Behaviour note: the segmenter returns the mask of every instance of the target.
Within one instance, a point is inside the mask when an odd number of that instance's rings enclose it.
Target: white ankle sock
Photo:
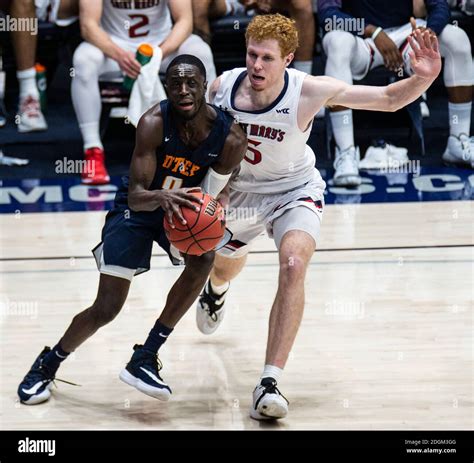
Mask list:
[[[36,71],[34,67],[20,71],[17,71],[16,75],[19,82],[19,93],[20,99],[22,99],[29,95],[35,98],[39,99],[39,92],[37,87],[36,78]]]
[[[311,75],[312,69],[312,64],[313,64],[311,60],[307,61],[303,61],[299,60],[298,61],[294,61],[293,64],[294,68],[298,70],[306,73],[310,75]]]
[[[99,122],[93,122],[89,123],[79,124],[83,139],[84,150],[91,148],[96,147],[103,149],[102,143],[100,139]]]
[[[220,295],[222,294],[229,288],[230,284],[231,283],[227,282],[222,285],[218,286],[213,284],[211,280],[208,281],[210,281],[210,285],[212,290],[215,294]]]
[[[471,113],[472,106],[472,102],[460,103],[454,103],[448,102],[449,116],[450,135],[458,137],[462,134],[470,135]]]
[[[342,110],[344,111],[330,112],[330,117],[333,129],[335,141],[340,150],[342,151],[354,145],[354,136],[353,123],[352,110]]]
[[[264,366],[264,369],[261,376],[261,379],[265,378],[270,377],[274,379],[278,382],[279,379],[282,373],[283,373],[283,369],[280,368],[273,365],[268,364]]]

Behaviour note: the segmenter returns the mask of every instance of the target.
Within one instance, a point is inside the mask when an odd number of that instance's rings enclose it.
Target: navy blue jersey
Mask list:
[[[177,262],[171,252],[171,248],[163,228],[164,212],[162,208],[151,211],[133,211],[128,208],[128,192],[129,176],[122,178],[122,184],[116,195],[113,209],[107,214],[106,221],[102,231],[102,241],[93,251],[100,270],[102,265],[102,257],[105,264],[135,270],[135,275],[149,270],[153,244],[154,240],[169,254],[173,263]],[[217,115],[207,139],[192,151],[180,139],[178,131],[172,122],[168,100],[160,103],[164,124],[162,145],[156,150],[157,168],[149,190],[199,186],[205,176],[210,165],[218,160],[229,132],[234,121],[232,117],[221,109],[214,107]]]
[[[163,137],[161,145],[156,151],[157,166],[155,176],[148,190],[185,188],[199,186],[206,174],[209,166],[217,162],[234,120],[230,114],[217,107],[210,105],[216,110],[216,117],[208,137],[197,147],[193,150],[189,149],[180,138],[178,130],[173,123],[168,100],[163,100],[160,105],[163,121]],[[124,176],[122,180],[122,184],[117,192],[115,200],[117,204],[126,205],[128,201],[128,194],[129,176]]]
[[[230,115],[217,107],[213,107],[217,114],[210,132],[206,140],[193,150],[188,148],[180,138],[177,127],[173,123],[169,101],[164,99],[160,104],[164,127],[162,144],[157,150],[156,154],[157,160],[157,169],[149,190],[192,187],[198,186],[204,178],[210,165],[217,161],[223,148],[226,139],[234,121]]]

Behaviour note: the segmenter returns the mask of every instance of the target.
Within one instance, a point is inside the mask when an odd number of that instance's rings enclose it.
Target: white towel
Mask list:
[[[136,127],[141,116],[152,106],[167,98],[166,94],[159,77],[159,71],[162,59],[162,52],[160,47],[155,47],[153,56],[149,63],[143,66],[140,73],[133,86],[129,101],[129,104],[127,116],[129,121]]]

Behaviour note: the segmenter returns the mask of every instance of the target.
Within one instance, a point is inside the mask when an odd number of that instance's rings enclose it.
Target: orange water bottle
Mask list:
[[[47,101],[47,84],[46,67],[39,63],[35,63],[36,76],[36,80],[39,93],[41,111],[44,112],[46,111]]]
[[[153,55],[153,48],[151,45],[144,43],[139,46],[136,53],[136,59],[142,66],[148,63],[151,59]],[[132,88],[135,81],[136,80],[128,76],[125,76],[123,83],[123,87],[128,91],[131,91]]]

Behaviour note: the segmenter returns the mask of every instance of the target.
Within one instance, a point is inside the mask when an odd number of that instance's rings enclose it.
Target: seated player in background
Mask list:
[[[19,84],[19,97],[17,129],[20,133],[47,130],[47,122],[41,110],[39,92],[37,86],[35,64],[36,60],[37,34],[27,30],[10,32],[16,61],[17,77]],[[70,25],[78,19],[78,0],[0,0],[0,10],[8,11],[12,18],[16,19],[25,18],[37,19],[50,22],[63,27]]]
[[[239,14],[252,10],[258,14],[279,12],[285,14],[294,20],[300,37],[300,44],[295,53],[295,59],[293,63],[294,68],[310,74],[312,70],[312,64],[315,39],[315,21],[314,21],[312,0],[193,0],[193,8],[194,28],[195,32],[203,38],[207,43],[211,44],[211,33],[209,19],[217,19],[224,16]]]
[[[450,134],[442,160],[446,162],[472,167],[473,162],[473,140],[469,137],[470,129],[472,90],[474,74],[470,43],[467,34],[460,28],[449,24],[449,9],[445,0],[430,0],[425,2],[428,13],[427,21],[419,20],[410,22],[410,18],[414,15],[413,0],[397,2],[374,0],[355,0],[346,5],[339,0],[319,0],[317,12],[324,32],[323,45],[327,58],[325,74],[352,84],[353,79],[361,80],[371,70],[382,65],[393,71],[402,71],[406,77],[412,75],[409,54],[410,49],[407,38],[413,34],[414,28],[423,31],[428,30],[432,37],[439,37],[439,47],[441,55],[445,58],[443,75],[448,94],[449,106],[449,122]],[[334,184],[344,186],[356,186],[360,184],[359,167],[360,156],[354,141],[352,111],[342,106],[332,108],[330,115],[336,144]],[[365,28],[361,31],[354,28],[350,30],[335,30],[327,25],[333,24],[333,18],[350,20],[355,18],[364,19]],[[391,149],[387,147],[386,156],[391,157]],[[419,4],[416,12],[420,11]]]
[[[199,37],[192,34],[192,21],[191,0],[153,0],[145,2],[132,2],[117,0],[80,0],[80,12],[81,32],[85,41],[77,48],[73,60],[75,74],[72,80],[72,99],[82,136],[86,165],[94,165],[95,169],[84,170],[82,174],[82,183],[95,184],[109,183],[110,179],[105,164],[105,156],[99,129],[101,110],[101,102],[99,86],[99,78],[101,74],[121,71],[126,75],[136,79],[142,67],[135,57],[136,49],[144,42],[161,49],[162,59],[160,70],[164,71],[174,57],[180,54],[190,54],[199,58],[204,64],[211,83],[215,76],[215,70],[212,53],[209,46]]]
[[[102,242],[94,250],[100,276],[98,294],[92,306],[75,316],[65,333],[53,348],[46,347],[40,354],[18,388],[18,396],[24,404],[37,404],[49,399],[51,386],[61,362],[101,327],[113,320],[119,313],[127,297],[133,276],[149,270],[153,241],[157,242],[169,255],[173,262],[178,257],[170,246],[163,229],[164,215],[170,220],[173,215],[182,221],[181,207],[198,208],[197,198],[189,193],[201,185],[204,191],[216,197],[226,184],[233,169],[238,166],[246,151],[247,141],[244,133],[226,112],[205,103],[206,71],[202,62],[193,56],[181,54],[171,62],[166,72],[166,82],[169,98],[151,108],[142,117],[137,128],[136,144],[130,167],[130,180],[126,176],[122,186],[117,192],[113,209],[108,213],[102,233]],[[120,375],[121,379],[146,394],[162,400],[168,400],[172,391],[159,375],[161,364],[157,357],[158,350],[201,291],[212,266],[214,252],[209,252],[199,256],[184,255],[186,267],[169,292],[165,306],[144,344],[135,346],[132,358]],[[177,161],[169,164],[170,157]],[[172,184],[176,189],[168,189]]]

